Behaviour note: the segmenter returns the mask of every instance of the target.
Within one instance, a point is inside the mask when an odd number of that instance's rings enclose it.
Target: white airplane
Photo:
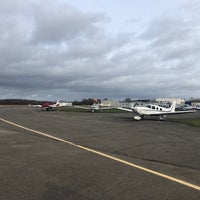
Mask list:
[[[99,100],[95,99],[94,98],[94,102],[90,107],[78,106],[74,106],[74,107],[83,109],[88,110],[92,111],[90,112],[96,112],[94,111],[100,110],[113,109],[113,107],[102,107],[102,106]]]
[[[160,121],[161,120],[164,120],[167,115],[173,115],[180,114],[191,113],[195,112],[195,110],[185,111],[175,111],[176,103],[174,100],[170,108],[166,108],[161,106],[150,104],[146,106],[136,106],[132,109],[128,109],[120,107],[117,107],[117,109],[118,109],[131,112],[135,111],[138,115],[134,116],[135,121],[136,120],[140,120],[143,119],[145,115],[150,116],[159,116]]]

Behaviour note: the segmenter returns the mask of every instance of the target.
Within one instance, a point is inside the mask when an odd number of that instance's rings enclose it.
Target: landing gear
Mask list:
[[[134,119],[138,121],[144,118],[144,116],[142,115],[140,116],[134,116]]]
[[[162,122],[163,121],[166,119],[166,116],[164,115],[160,115],[159,118]]]

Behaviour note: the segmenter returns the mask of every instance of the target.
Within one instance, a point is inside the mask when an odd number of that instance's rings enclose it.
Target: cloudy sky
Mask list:
[[[135,99],[142,98],[173,97],[200,97],[200,0],[170,0],[166,1],[154,0],[71,0],[8,0],[0,2],[0,99],[11,98],[46,100],[79,100],[90,97],[115,99],[122,100],[128,97]]]

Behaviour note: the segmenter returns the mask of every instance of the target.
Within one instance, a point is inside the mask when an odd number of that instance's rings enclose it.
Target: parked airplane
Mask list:
[[[183,111],[188,110],[194,110],[197,108],[190,105],[186,104],[178,107],[177,106],[177,110]]]
[[[197,105],[195,109],[199,111],[200,110],[200,106],[198,104],[198,107]]]
[[[127,111],[131,112],[136,111],[136,113],[139,115],[134,116],[135,121],[136,120],[140,120],[143,119],[145,115],[152,116],[159,116],[160,121],[161,120],[164,120],[167,115],[173,115],[180,114],[191,113],[195,112],[195,110],[185,111],[175,111],[176,103],[174,100],[170,108],[166,108],[161,106],[150,104],[146,106],[136,106],[132,109],[128,109],[120,107],[116,108],[118,109]]]
[[[48,111],[54,108],[61,107],[59,100],[55,103],[53,103],[45,102],[44,104],[40,105],[36,105],[32,106],[35,107],[37,109],[41,109],[43,111]]]
[[[94,102],[90,107],[78,106],[74,106],[74,107],[83,109],[88,110],[92,112],[96,112],[94,111],[101,110],[111,109],[114,107],[102,107],[102,106],[99,100],[95,99],[94,98]]]

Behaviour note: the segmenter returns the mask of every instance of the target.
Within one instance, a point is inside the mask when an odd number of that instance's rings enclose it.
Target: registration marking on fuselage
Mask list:
[[[124,160],[118,158],[101,152],[93,149],[82,146],[66,140],[56,137],[53,136],[46,133],[28,128],[10,121],[0,118],[0,120],[4,122],[19,128],[32,132],[36,134],[41,135],[48,138],[61,142],[68,144],[73,146],[84,150],[107,158],[124,164],[131,167],[136,168],[141,170],[158,176],[169,180],[180,184],[186,186],[200,191],[200,186],[185,181],[168,175],[152,170],[141,166]]]

